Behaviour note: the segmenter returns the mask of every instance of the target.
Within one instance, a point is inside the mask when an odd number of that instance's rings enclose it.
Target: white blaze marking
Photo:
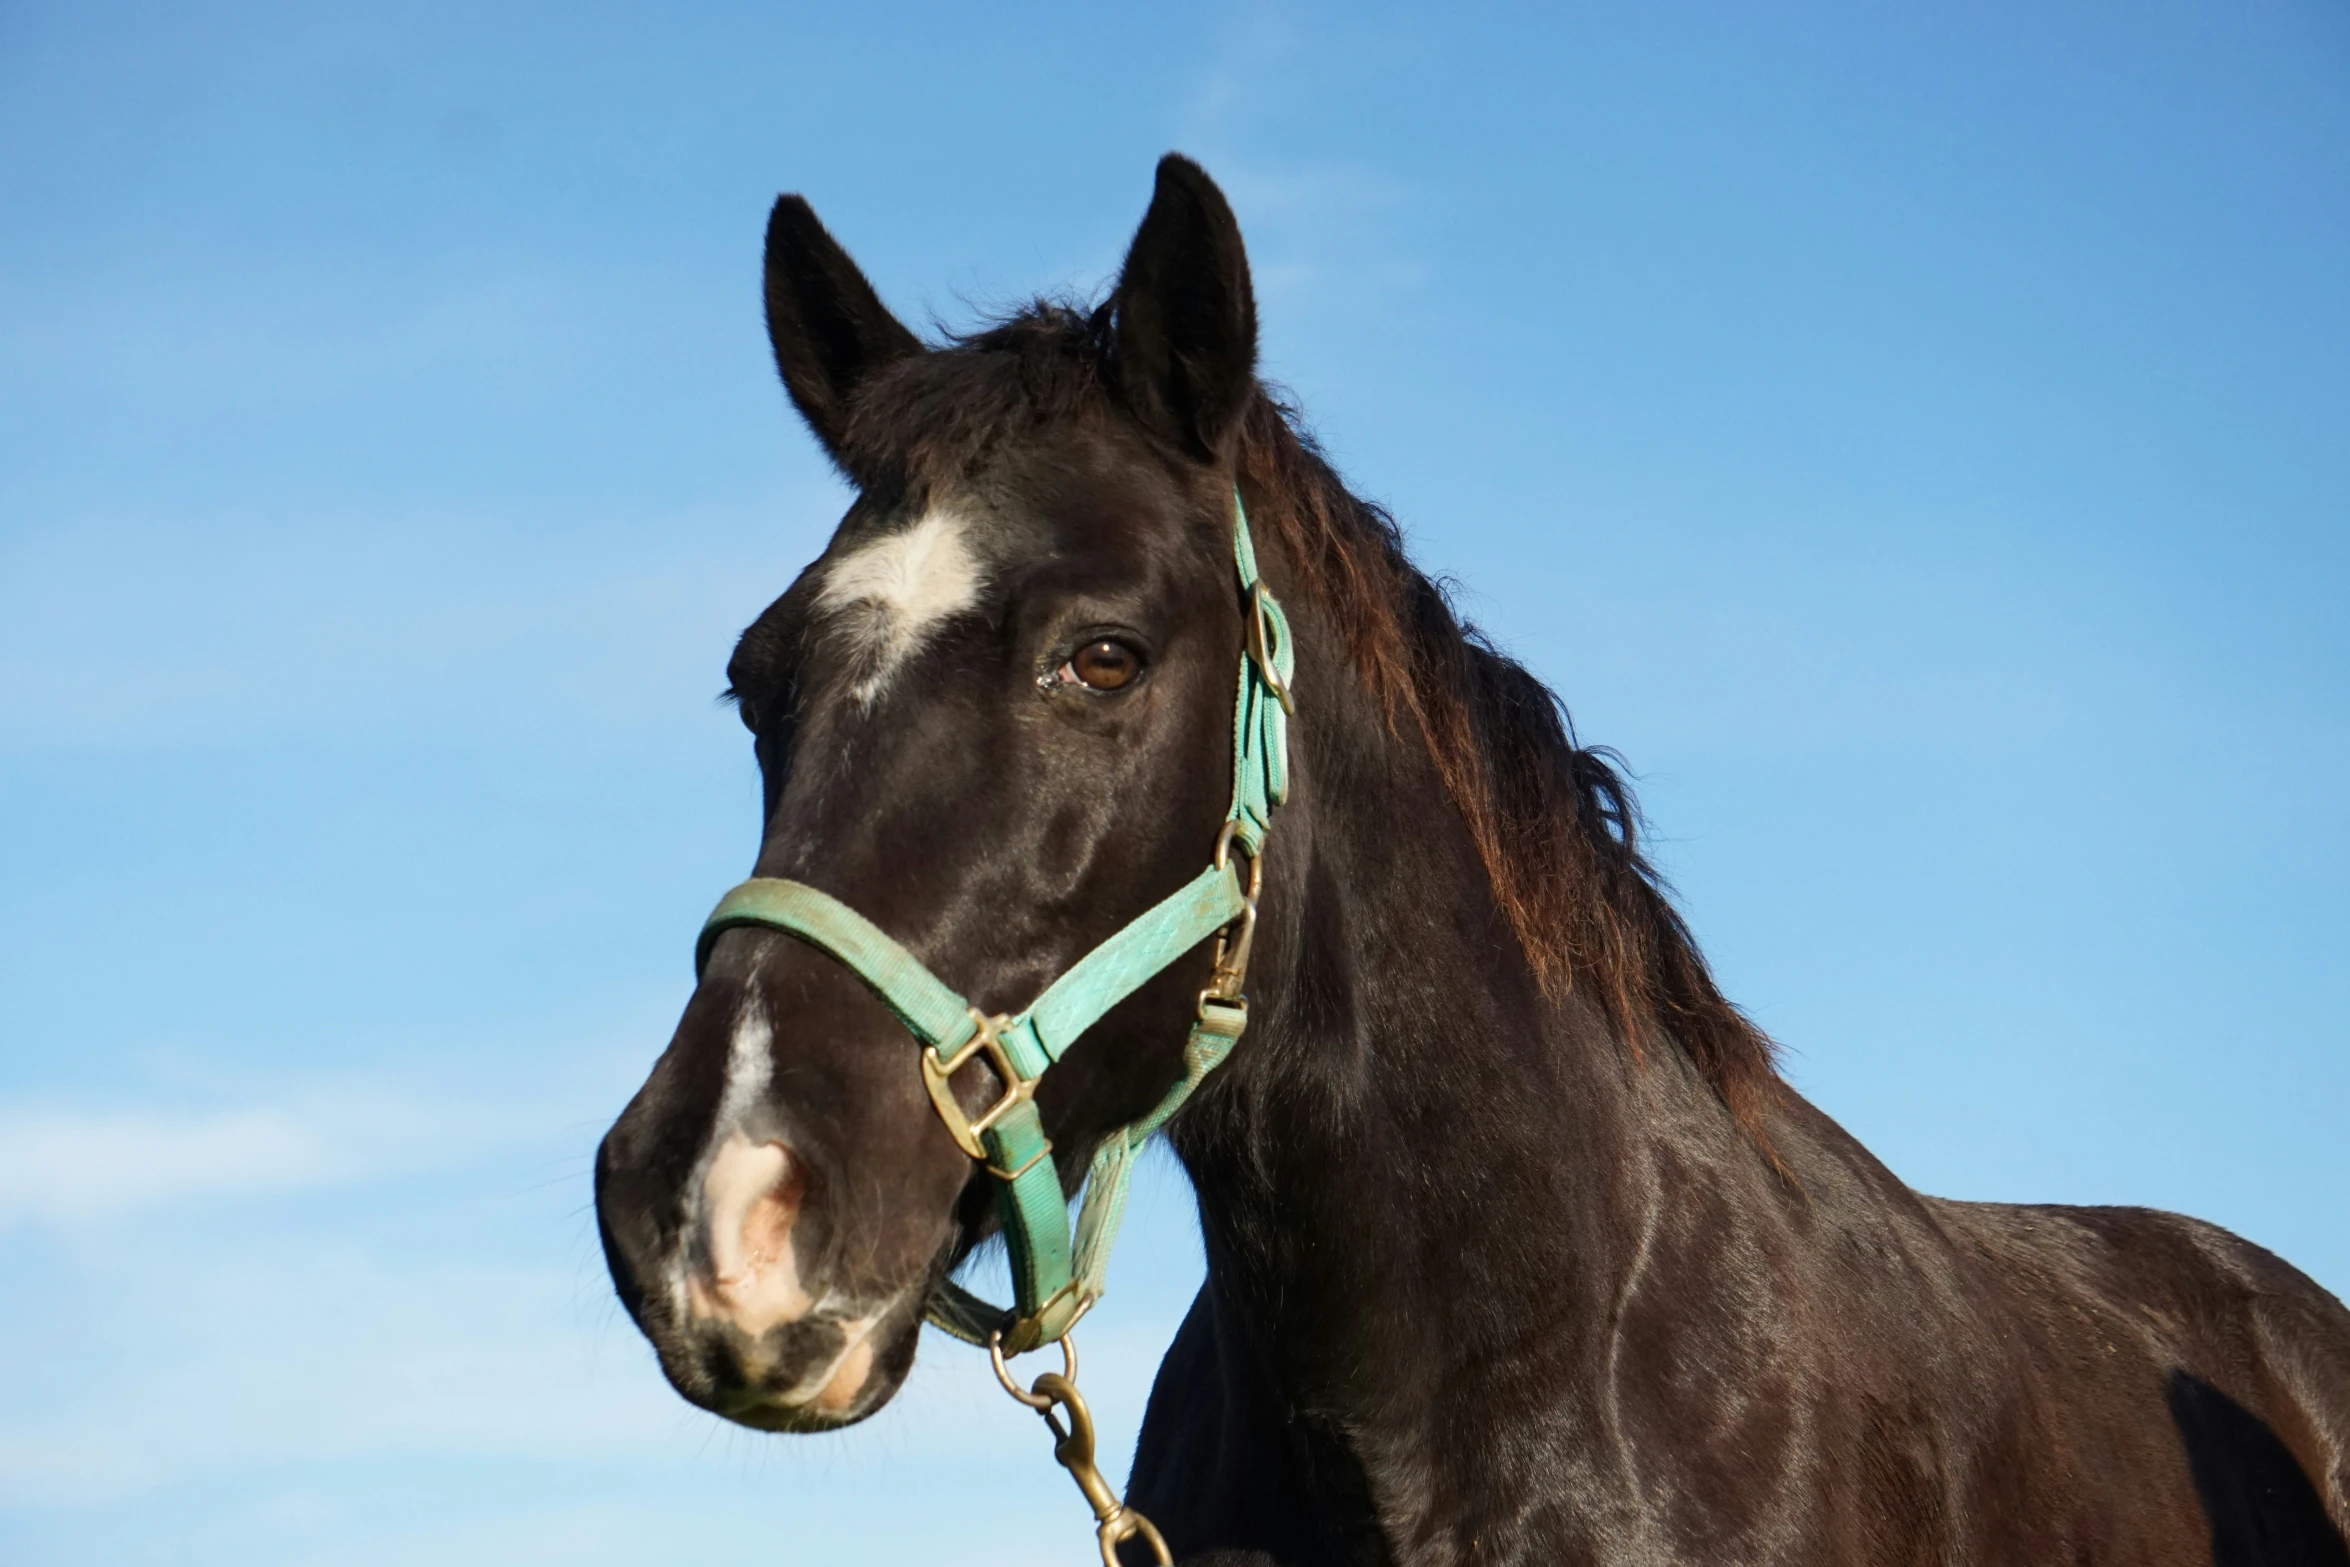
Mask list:
[[[747,992],[730,1044],[727,1080],[716,1115],[714,1141],[725,1137],[768,1088],[772,1071],[772,1032],[755,992]]]
[[[831,566],[816,602],[819,611],[837,615],[839,633],[851,640],[859,671],[852,692],[860,702],[871,703],[898,664],[920,645],[937,623],[976,604],[984,577],[979,562],[970,546],[963,521],[951,512],[933,509],[912,526],[861,547]]]
[[[786,1146],[776,1141],[753,1142],[742,1125],[771,1083],[773,1031],[755,994],[747,995],[730,1040],[727,1072],[710,1144],[701,1155],[687,1195],[689,1224],[698,1229],[699,1245],[689,1240],[673,1254],[669,1282],[675,1307],[683,1320],[723,1320],[751,1341],[740,1349],[744,1372],[756,1378],[772,1371],[771,1347],[760,1342],[776,1327],[814,1317],[839,1323],[843,1342],[831,1359],[810,1369],[775,1401],[788,1408],[809,1405],[832,1414],[846,1414],[865,1390],[878,1356],[872,1333],[890,1314],[890,1304],[861,1306],[827,1291],[820,1299],[802,1277],[793,1237],[808,1186],[805,1168]]]

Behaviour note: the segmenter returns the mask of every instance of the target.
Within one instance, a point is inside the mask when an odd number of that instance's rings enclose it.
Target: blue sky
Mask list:
[[[943,1340],[890,1412],[834,1439],[754,1437],[688,1410],[608,1297],[587,1206],[587,1155],[668,1034],[699,917],[750,861],[758,792],[744,736],[715,698],[731,637],[819,548],[844,500],[776,388],[758,318],[758,236],[775,192],[803,190],[908,319],[957,325],[1039,289],[1093,290],[1116,263],[1168,147],[1200,157],[1233,197],[1257,267],[1267,357],[1360,489],[1393,505],[1428,564],[1639,773],[1663,859],[1728,988],[1788,1047],[1793,1080],[1920,1187],[1961,1197],[2151,1203],[2222,1221],[2350,1291],[2350,827],[2350,18],[2334,5],[1576,8],[1156,7],[264,8],[16,4],[0,9],[0,1549],[9,1563],[629,1563],[703,1549],[815,1562],[928,1558],[950,1528],[974,1565],[1084,1552],[1083,1516],[1034,1421]],[[1185,1192],[1160,1168],[1087,1338],[1087,1379],[1117,1449],[1199,1268]]]

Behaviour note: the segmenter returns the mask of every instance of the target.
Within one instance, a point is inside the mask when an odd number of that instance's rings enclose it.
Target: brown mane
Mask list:
[[[1773,1043],[1719,992],[1691,935],[1637,841],[1642,818],[1610,751],[1579,746],[1555,694],[1457,618],[1441,587],[1412,566],[1389,514],[1350,493],[1283,403],[1260,388],[1243,422],[1238,471],[1254,529],[1299,572],[1298,590],[1341,632],[1358,675],[1386,710],[1391,733],[1425,745],[1473,840],[1496,898],[1543,990],[1557,998],[1583,982],[1635,1053],[1657,1038],[1683,1049],[1742,1124],[1759,1131],[1758,1113],[1778,1089]],[[973,469],[1007,434],[1080,411],[1108,393],[1101,363],[1106,314],[1041,301],[1019,315],[885,370],[851,419],[849,465],[867,476]]]
[[[1773,1044],[1718,989],[1687,928],[1637,844],[1642,817],[1610,751],[1579,747],[1555,694],[1457,618],[1442,588],[1411,565],[1389,514],[1350,493],[1282,403],[1261,392],[1244,426],[1239,466],[1254,528],[1273,539],[1301,574],[1303,592],[1341,629],[1357,672],[1386,709],[1391,730],[1420,738],[1470,832],[1500,906],[1544,989],[1557,997],[1585,978],[1613,1024],[1636,1049],[1659,1035],[1685,1050],[1742,1123],[1750,1125],[1777,1086]]]

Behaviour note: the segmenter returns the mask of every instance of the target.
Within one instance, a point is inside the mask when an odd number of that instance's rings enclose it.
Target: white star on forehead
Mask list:
[[[870,704],[905,657],[917,649],[940,622],[977,604],[985,574],[970,544],[968,523],[954,511],[933,508],[911,526],[861,546],[828,568],[816,601],[817,612],[832,617],[836,633],[848,639],[857,676],[851,691],[858,701]]]

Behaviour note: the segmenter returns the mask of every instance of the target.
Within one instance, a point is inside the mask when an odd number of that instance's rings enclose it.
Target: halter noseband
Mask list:
[[[948,1279],[926,1305],[927,1320],[965,1342],[1014,1354],[1059,1339],[1100,1296],[1134,1161],[1148,1136],[1167,1121],[1229,1053],[1248,1021],[1244,985],[1262,880],[1262,849],[1272,813],[1288,796],[1287,728],[1294,654],[1286,618],[1260,578],[1246,515],[1235,492],[1234,558],[1247,621],[1235,706],[1233,798],[1207,869],[1083,956],[1018,1014],[985,1016],[864,916],[824,891],[784,878],[752,878],[728,892],[703,926],[696,948],[697,981],[720,934],[740,926],[778,930],[822,950],[856,974],[915,1038],[922,1078],[938,1114],[960,1148],[992,1174],[1017,1297],[1012,1311],[991,1306]],[[1148,1115],[1110,1133],[1093,1158],[1075,1231],[1033,1098],[1042,1075],[1110,1008],[1210,937],[1216,937],[1213,970],[1182,1053],[1183,1075]],[[952,1090],[952,1074],[977,1056],[985,1056],[1005,1090],[986,1111],[967,1117]],[[1230,853],[1236,847],[1249,864],[1245,886]]]

